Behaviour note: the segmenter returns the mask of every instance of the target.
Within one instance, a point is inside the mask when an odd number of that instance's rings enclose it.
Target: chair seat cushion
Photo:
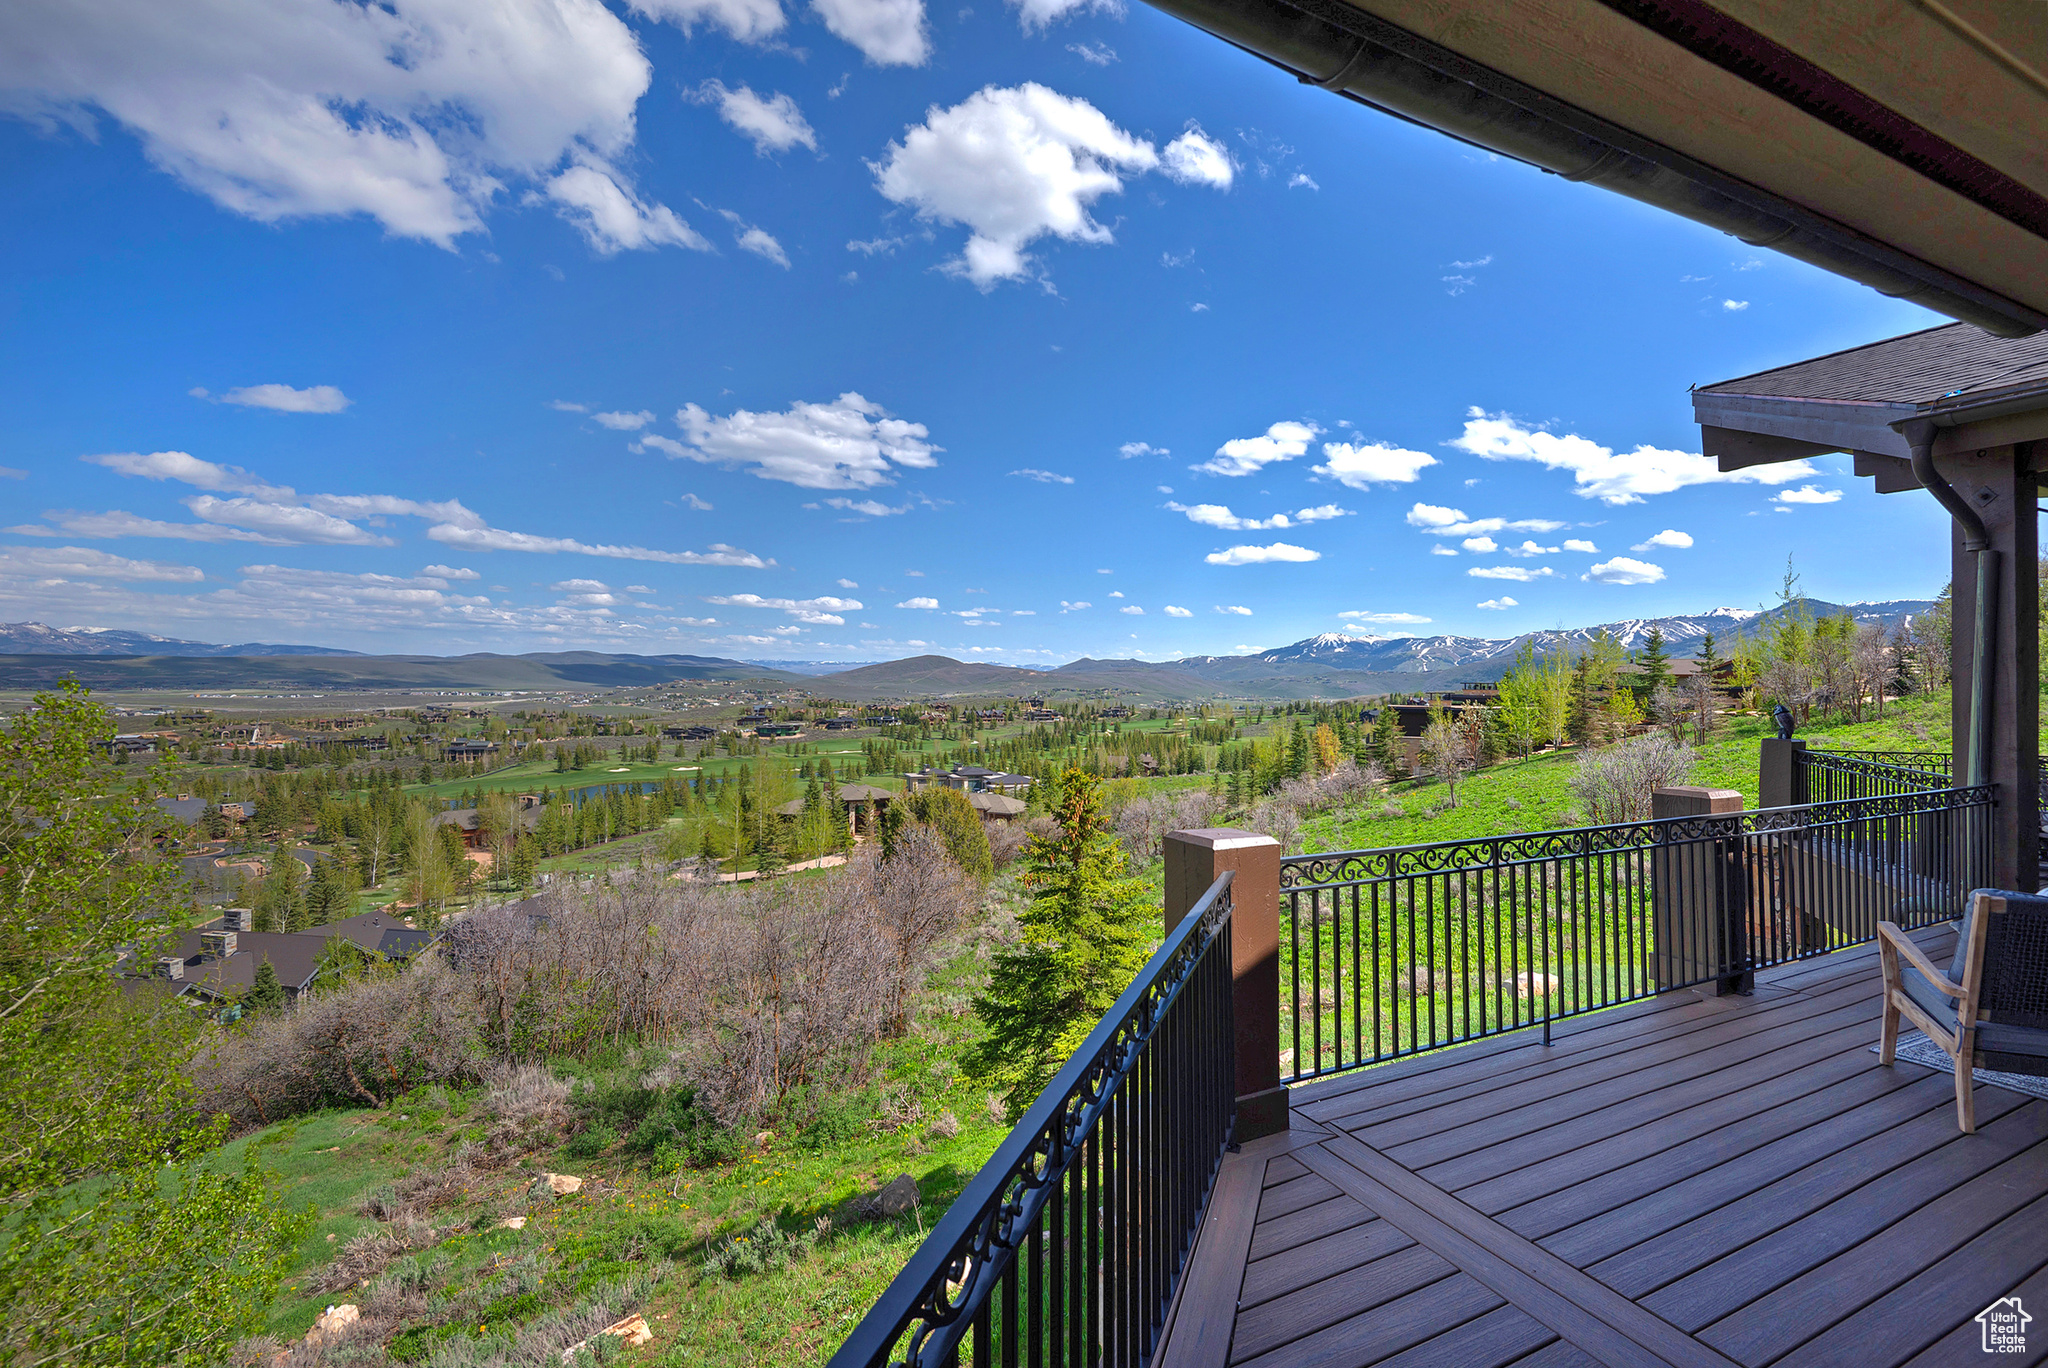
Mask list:
[[[1976,1048],[1983,1052],[2048,1061],[2048,1030],[1989,1021],[1979,1021],[1976,1026]],[[1947,1031],[1955,1031],[1957,1022],[1957,1000],[1940,991],[1912,964],[1900,961],[1901,986],[1911,1000]],[[2011,1065],[2009,1071],[2034,1071]]]

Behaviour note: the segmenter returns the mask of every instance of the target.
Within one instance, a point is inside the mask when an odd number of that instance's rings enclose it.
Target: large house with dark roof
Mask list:
[[[241,929],[247,915],[236,908],[207,926],[181,933],[166,952],[149,967],[154,977],[168,981],[175,992],[215,1000],[233,999],[251,989],[259,965],[269,962],[289,998],[307,991],[318,976],[330,942],[337,938],[383,960],[404,963],[438,940],[438,933],[413,928],[391,912],[377,911],[293,933],[258,932]]]

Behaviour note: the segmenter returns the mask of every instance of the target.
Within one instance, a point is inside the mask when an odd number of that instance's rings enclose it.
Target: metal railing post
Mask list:
[[[1288,1130],[1288,1093],[1280,1081],[1280,985],[1279,918],[1281,845],[1272,837],[1237,829],[1215,828],[1170,832],[1165,838],[1164,930],[1170,932],[1222,873],[1233,870],[1232,959],[1237,1095],[1236,1142]]]

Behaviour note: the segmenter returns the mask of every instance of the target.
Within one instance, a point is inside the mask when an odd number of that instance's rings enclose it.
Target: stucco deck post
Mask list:
[[[1164,930],[1172,930],[1224,871],[1234,871],[1232,920],[1237,1116],[1234,1138],[1239,1143],[1288,1129],[1288,1095],[1279,1078],[1279,885],[1281,848],[1274,838],[1233,828],[1174,831],[1165,837]]]

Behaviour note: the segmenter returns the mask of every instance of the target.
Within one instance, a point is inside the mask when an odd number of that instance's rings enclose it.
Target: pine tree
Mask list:
[[[1665,649],[1664,637],[1659,627],[1651,626],[1644,646],[1638,654],[1637,663],[1641,673],[1636,690],[1644,700],[1654,698],[1658,688],[1669,682],[1670,675],[1669,656]]]
[[[1407,772],[1398,746],[1399,728],[1398,715],[1390,702],[1380,708],[1373,731],[1371,745],[1371,758],[1389,778],[1403,777]]]
[[[284,990],[273,964],[266,958],[256,968],[251,987],[241,1000],[245,1010],[252,1014],[267,1013],[282,1008],[286,999]]]
[[[1566,727],[1567,734],[1574,743],[1582,746],[1590,744],[1598,738],[1600,702],[1593,679],[1592,662],[1589,656],[1582,653],[1573,664]]]
[[[1143,881],[1124,876],[1126,858],[1119,841],[1110,834],[1097,780],[1071,767],[1052,783],[1052,814],[1059,825],[1054,833],[1033,837],[1025,850],[1023,883],[1032,893],[1032,904],[1019,918],[1020,939],[1015,947],[997,954],[987,992],[974,1006],[988,1032],[964,1061],[968,1074],[997,1090],[1013,1120],[1026,1109],[1145,964],[1156,912]]]

